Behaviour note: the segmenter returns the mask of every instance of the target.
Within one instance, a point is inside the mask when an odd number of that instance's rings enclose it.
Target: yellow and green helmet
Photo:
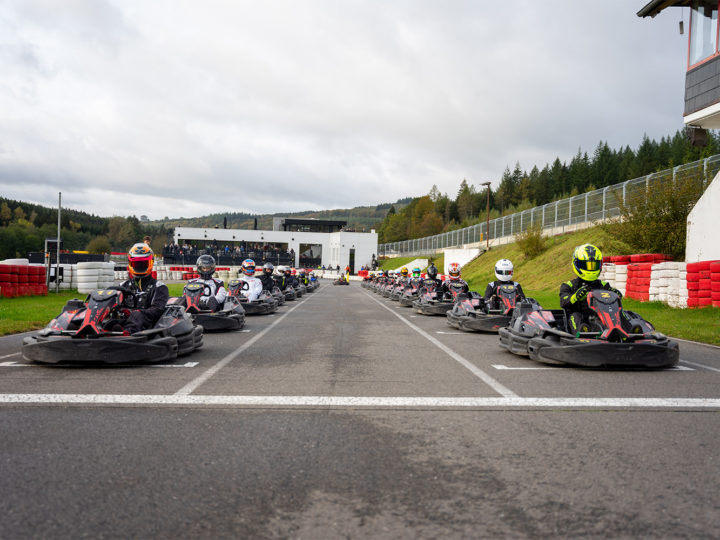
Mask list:
[[[597,279],[601,271],[602,265],[602,253],[596,246],[589,244],[584,244],[575,248],[572,260],[573,269],[576,275],[585,281],[593,281]]]

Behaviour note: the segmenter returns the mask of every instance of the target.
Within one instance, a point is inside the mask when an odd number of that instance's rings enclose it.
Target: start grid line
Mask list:
[[[720,399],[710,398],[643,398],[621,397],[611,398],[521,397],[441,342],[369,294],[364,293],[372,300],[397,317],[404,323],[471,372],[498,393],[502,397],[403,397],[381,396],[314,396],[262,395],[258,396],[242,395],[194,395],[193,392],[265,335],[310,298],[294,306],[270,325],[172,395],[97,394],[0,394],[0,405],[49,405],[146,406],[268,408],[343,409],[447,409],[466,410],[471,409],[524,410],[541,409],[586,410],[654,409],[661,410],[706,411],[720,408]],[[193,367],[198,363],[191,363],[177,367]],[[707,369],[716,370],[703,365]]]

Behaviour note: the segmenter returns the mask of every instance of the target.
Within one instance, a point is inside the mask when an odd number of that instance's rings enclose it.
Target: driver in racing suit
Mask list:
[[[442,283],[442,297],[454,299],[456,294],[469,292],[469,288],[468,283],[461,279],[461,268],[459,264],[453,261],[448,267],[448,275],[449,279]]]
[[[587,294],[594,289],[603,289],[611,291],[621,297],[621,293],[607,282],[598,279],[602,266],[602,253],[596,246],[589,244],[583,244],[574,250],[572,261],[573,270],[578,277],[561,285],[559,294],[560,298],[560,305],[565,311],[568,316],[568,322],[569,330],[574,333],[591,331],[588,314],[592,313],[586,301]]]
[[[189,283],[199,283],[205,285],[201,301],[201,306],[213,312],[217,311],[218,309],[222,308],[227,297],[227,293],[223,281],[212,277],[216,267],[214,258],[210,255],[205,254],[198,257],[196,264],[197,271],[200,276],[189,281]]]
[[[240,279],[248,284],[248,288],[241,291],[241,294],[251,301],[257,300],[262,292],[263,288],[261,281],[255,277],[255,262],[251,259],[245,259],[242,264],[242,270],[243,274]]]
[[[271,292],[276,285],[277,287],[275,280],[273,276],[274,270],[274,264],[268,262],[263,265],[263,269],[262,274],[258,277],[262,284],[263,290]]]
[[[509,283],[515,286],[518,301],[522,301],[525,297],[523,290],[519,283],[512,281],[514,267],[512,262],[507,259],[501,259],[496,262],[495,267],[495,275],[498,280],[488,283],[484,295],[485,302],[493,309],[499,307],[497,295],[498,288]]]
[[[160,318],[165,308],[169,298],[169,291],[167,286],[153,277],[152,272],[154,261],[154,254],[151,248],[145,243],[137,243],[131,247],[128,253],[128,271],[130,279],[122,283],[122,287],[135,291],[137,304],[124,323],[113,330],[123,330],[130,334],[146,329],[152,328]]]
[[[434,264],[430,264],[427,269],[427,277],[421,280],[420,286],[428,289],[429,290],[435,288],[442,288],[442,281],[437,278],[437,269]]]

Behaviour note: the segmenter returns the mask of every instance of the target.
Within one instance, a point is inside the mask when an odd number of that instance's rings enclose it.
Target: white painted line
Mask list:
[[[466,397],[381,397],[327,396],[243,396],[187,395],[61,394],[0,394],[0,404],[51,404],[148,405],[225,406],[291,407],[382,408],[549,408],[591,408],[596,409],[619,408],[699,409],[720,409],[720,399],[708,398],[576,398]]]
[[[682,363],[697,367],[708,370],[716,372],[720,372],[720,369],[697,363],[685,360],[681,360]]]
[[[17,353],[13,353],[2,356],[0,356],[0,359],[3,359],[11,357],[20,355],[21,353],[19,352],[15,352]]]
[[[456,332],[436,331],[436,334],[449,335],[467,335],[467,333],[461,332]]]
[[[515,370],[519,371],[536,370],[561,370],[564,368],[572,368],[575,366],[538,366],[518,367],[514,367],[502,365],[497,365],[493,364],[492,367],[498,370]],[[664,369],[663,371],[695,371],[694,369],[682,366],[673,366],[673,367]],[[628,370],[647,371],[643,368],[628,368]]]
[[[115,367],[122,368],[191,368],[197,366],[200,362],[187,362],[183,364],[123,364]],[[9,361],[5,362],[0,362],[0,367],[31,367],[58,368],[67,367],[69,366],[57,365],[46,365],[34,363],[21,363],[13,361]],[[70,366],[73,368],[76,366]]]
[[[412,323],[400,314],[396,313],[381,302],[376,300],[366,293],[370,298],[374,300],[381,306],[397,317],[404,323],[428,340],[470,371],[498,393],[507,398],[514,398],[519,396],[467,360],[434,337]]]
[[[272,323],[266,328],[257,334],[237,349],[226,356],[216,364],[207,370],[195,379],[178,390],[175,394],[177,396],[189,395],[190,394],[247,349],[260,339],[283,320],[291,313],[306,302],[302,302],[295,305]]]
[[[252,331],[248,329],[241,329],[243,330],[239,330],[239,332],[244,333],[248,333]]]
[[[671,336],[667,336],[674,340],[693,344],[710,348],[720,349],[720,346],[700,342],[696,341],[688,340]]]

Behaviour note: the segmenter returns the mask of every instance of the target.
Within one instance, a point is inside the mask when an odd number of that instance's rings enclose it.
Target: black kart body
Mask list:
[[[498,332],[499,329],[508,325],[518,299],[516,287],[511,283],[501,285],[498,289],[496,297],[486,302],[482,295],[476,292],[465,293],[459,294],[457,299],[451,310],[446,313],[448,324],[463,331],[484,332]]]
[[[499,329],[500,345],[515,354],[527,356],[536,361],[552,364],[592,367],[630,367],[665,368],[677,365],[679,361],[679,344],[654,330],[653,325],[634,312],[623,310],[619,295],[601,288],[589,292],[586,301],[591,312],[589,324],[591,331],[570,333],[569,318],[564,310],[545,310],[539,304],[531,302],[521,302],[515,309],[508,327]]]
[[[202,300],[207,285],[195,282],[186,284],[183,291],[183,296],[179,298],[171,298],[167,304],[181,304],[193,319],[196,324],[201,324],[206,332],[218,332],[239,330],[245,325],[245,310],[237,299],[229,295],[217,311],[206,309]]]
[[[112,365],[166,362],[191,353],[203,345],[203,327],[195,324],[182,305],[167,305],[154,327],[133,334],[112,330],[126,320],[130,310],[138,306],[138,294],[131,290],[120,287],[110,287],[91,292],[84,301],[74,299],[67,302],[60,314],[38,333],[23,340],[22,354],[25,359],[39,363],[81,365],[103,364]]]
[[[461,292],[461,287],[452,287],[452,283],[449,290],[443,293],[441,287],[424,287],[420,289],[417,300],[412,304],[418,313],[426,315],[446,315],[447,311],[452,308]]]
[[[263,290],[257,299],[252,301],[248,300],[240,291],[247,290],[247,283],[239,279],[231,279],[228,285],[228,296],[237,300],[244,310],[246,315],[263,315],[273,313],[278,310],[278,303],[275,297],[267,291]]]
[[[416,280],[410,280],[403,289],[398,299],[400,305],[407,307],[412,307],[414,301],[417,299],[420,288],[420,283]]]

